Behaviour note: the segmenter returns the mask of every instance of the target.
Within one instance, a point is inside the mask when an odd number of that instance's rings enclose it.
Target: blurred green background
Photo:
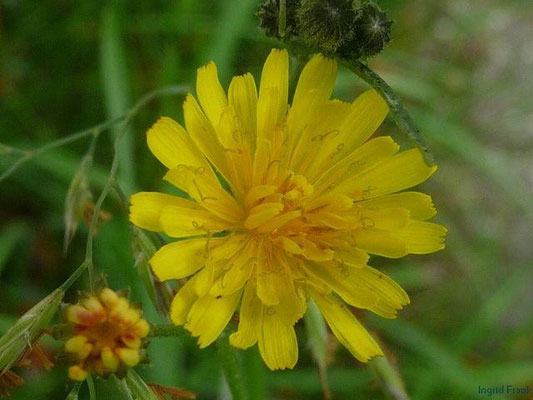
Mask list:
[[[478,386],[529,386],[533,392],[533,203],[532,198],[533,176],[533,3],[529,0],[405,0],[379,2],[395,21],[390,47],[369,63],[401,96],[436,156],[440,171],[422,188],[432,195],[439,211],[436,220],[449,228],[447,249],[431,256],[412,256],[396,261],[375,258],[372,263],[394,277],[411,295],[411,303],[393,322],[361,313],[366,325],[378,336],[399,369],[412,399],[479,399]],[[211,59],[217,62],[224,86],[232,75],[250,71],[257,77],[270,47],[278,45],[257,31],[257,0],[198,1],[194,0],[138,2],[1,0],[0,5],[0,142],[27,150],[125,113],[143,94],[166,85],[184,84],[194,87],[195,69]],[[63,214],[66,192],[89,142],[85,140],[46,153],[32,160],[0,184],[0,333],[4,332],[20,314],[59,285],[83,260],[87,226],[80,226],[67,255],[63,256]],[[137,369],[148,381],[195,390],[204,399],[229,398],[212,348],[198,350],[193,339],[153,339],[149,349],[151,364]],[[112,195],[103,206],[112,216],[95,238],[95,261],[105,272],[112,288],[131,287],[134,300],[142,301],[149,320],[161,322],[148,300],[134,267],[126,214]],[[181,120],[181,96],[155,99],[136,116],[122,149],[126,155],[121,164],[120,181],[129,195],[134,189],[153,190],[160,188],[163,168],[147,150],[143,133],[162,114]],[[305,329],[301,323],[297,327],[301,356],[295,370],[271,373],[260,362],[255,348],[241,355],[249,377],[247,383],[257,399],[319,399],[323,396],[316,369],[308,348]],[[329,384],[336,399],[385,399],[371,371],[331,341],[328,371]],[[66,366],[60,359],[52,372],[17,369],[27,384],[12,394],[14,399],[61,399],[66,397]],[[90,185],[96,196],[103,187],[112,155],[112,132],[100,136]],[[366,87],[360,80],[343,69],[339,74],[336,96],[349,101]],[[120,399],[108,382],[97,381],[100,398]],[[389,120],[380,129],[405,143],[403,136]],[[1,173],[16,159],[12,155],[0,154]],[[46,339],[45,350],[53,356],[59,345]],[[66,300],[75,301],[75,291],[70,291]]]

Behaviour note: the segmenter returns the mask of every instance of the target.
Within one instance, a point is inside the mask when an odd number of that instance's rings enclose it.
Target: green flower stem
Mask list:
[[[71,390],[66,398],[66,400],[77,400],[79,399],[78,394],[81,386],[81,382],[79,382],[74,384]]]
[[[177,337],[186,336],[188,334],[183,327],[179,326],[171,325],[152,325],[150,330],[149,337],[169,337],[173,336]]]
[[[304,315],[305,326],[308,338],[309,346],[311,350],[313,357],[317,363],[319,376],[325,400],[328,400],[333,398],[327,377],[327,365],[326,361],[327,355],[328,332],[326,323],[318,307],[314,301],[311,298],[308,303],[308,307],[307,311]]]
[[[82,275],[92,262],[87,260],[85,260],[74,272],[59,288],[61,290],[65,291],[70,288],[75,281]]]
[[[384,356],[375,358],[369,362],[370,369],[374,372],[384,393],[391,399],[396,400],[409,400],[409,396],[407,394],[401,377],[397,369],[392,365],[388,359]]]
[[[415,142],[422,152],[424,156],[426,163],[431,166],[435,164],[433,155],[431,151],[420,134],[420,132],[400,100],[389,85],[376,73],[360,61],[342,60],[343,64],[377,91],[385,100],[389,106],[391,114],[397,126]]]
[[[285,35],[286,31],[287,17],[286,4],[286,0],[280,0],[279,10],[278,31],[279,35],[283,38]]]
[[[130,368],[127,372],[126,376],[122,380],[118,379],[116,380],[121,381],[130,397],[130,398],[134,398],[137,400],[156,400],[159,398],[138,373],[134,369]]]
[[[89,375],[86,380],[88,386],[89,392],[89,399],[92,400],[96,400],[97,398],[96,391],[92,375]]]
[[[243,372],[246,379],[248,395],[249,395],[249,400],[261,400],[267,398],[266,391],[266,372],[260,355],[256,346],[253,347],[242,352],[241,351],[242,356]]]
[[[92,258],[93,243],[94,233],[95,233],[99,215],[103,202],[106,198],[116,178],[119,162],[119,145],[126,132],[126,129],[129,123],[142,107],[155,98],[166,95],[186,94],[187,89],[185,86],[171,86],[152,91],[140,99],[130,110],[123,120],[119,128],[119,132],[114,142],[114,155],[107,181],[95,205],[87,239],[86,248],[86,261],[90,261],[89,268],[91,287],[94,287],[94,278]]]
[[[233,400],[244,400],[248,398],[245,388],[245,383],[235,350],[230,345],[229,340],[229,336],[227,332],[223,332],[217,341],[217,354],[219,359],[231,392]]]
[[[94,267],[92,259],[93,240],[97,224],[100,211],[103,203],[116,180],[118,164],[119,142],[126,132],[126,128],[131,121],[138,113],[141,108],[155,98],[168,95],[182,95],[186,93],[188,89],[186,86],[179,85],[166,87],[152,91],[140,99],[130,110],[127,114],[107,121],[87,129],[79,131],[52,142],[33,150],[23,150],[8,146],[0,143],[0,150],[7,152],[19,153],[23,156],[10,166],[9,169],[0,175],[0,182],[8,177],[18,169],[24,163],[42,154],[47,151],[76,141],[92,135],[92,139],[85,157],[92,158],[96,144],[96,140],[101,133],[120,122],[119,133],[114,142],[114,156],[110,171],[105,185],[96,203],[89,229],[86,246],[86,256],[84,261],[73,274],[61,285],[60,289],[65,290],[69,288],[82,274],[87,269],[89,273],[90,287],[94,290]],[[119,196],[124,203],[123,193],[119,193]]]
[[[122,117],[112,119],[92,127],[74,133],[64,137],[33,150],[23,150],[1,145],[2,148],[8,148],[12,152],[16,152],[24,155],[14,163],[4,173],[0,175],[0,182],[7,178],[26,162],[48,151],[65,145],[87,137],[93,135],[98,135],[118,123],[124,120],[127,116],[120,116]]]

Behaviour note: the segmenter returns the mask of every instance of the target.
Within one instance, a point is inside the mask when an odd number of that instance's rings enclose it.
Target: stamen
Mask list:
[[[217,198],[213,197],[204,196],[201,191],[196,181],[197,180],[193,180],[193,183],[199,195],[202,202],[206,200],[214,200],[214,201],[218,200]],[[199,167],[202,168],[204,167]],[[205,172],[205,169],[204,170]]]

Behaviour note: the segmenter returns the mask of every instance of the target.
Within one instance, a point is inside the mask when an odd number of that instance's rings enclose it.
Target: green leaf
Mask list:
[[[316,362],[318,367],[321,384],[323,388],[325,398],[331,398],[331,394],[327,379],[327,370],[326,359],[327,353],[328,333],[326,323],[314,301],[310,299],[307,306],[307,310],[304,316],[305,326],[308,338],[308,343],[312,353],[313,357]]]
[[[464,366],[461,362],[455,355],[452,350],[447,348],[429,335],[418,328],[399,319],[394,321],[384,320],[377,317],[372,317],[373,322],[381,333],[388,336],[390,340],[397,342],[422,358],[428,367],[438,371],[442,379],[453,385],[454,389],[465,394],[471,393],[473,385],[490,386],[491,382],[483,380],[476,372]]]
[[[442,118],[437,117],[426,111],[414,108],[412,112],[418,122],[424,129],[425,134],[441,147],[442,151],[448,151],[459,156],[467,161],[490,179],[499,187],[510,203],[520,207],[529,219],[533,219],[533,206],[526,182],[520,182],[521,178],[511,167],[512,163],[505,159],[502,154],[481,144],[464,128],[460,125]]]
[[[66,400],[77,400],[79,399],[78,394],[81,386],[81,382],[75,384],[74,385],[66,398]]]
[[[467,349],[484,338],[488,338],[494,335],[499,326],[500,320],[510,309],[518,301],[527,295],[526,290],[529,284],[528,279],[530,272],[524,267],[518,267],[516,271],[510,276],[482,302],[480,309],[474,312],[472,317],[469,322],[455,337],[453,341],[453,347],[457,350]]]
[[[254,10],[257,5],[257,0],[241,0],[239,1],[226,1],[221,3],[224,7],[220,14],[219,19],[212,35],[212,44],[208,49],[206,53],[206,59],[201,61],[216,60],[219,76],[224,79],[228,77],[239,44],[239,40],[247,29],[247,25],[251,24]]]
[[[130,368],[127,373],[124,379],[125,384],[127,388],[136,400],[157,400],[157,397],[155,393],[137,373],[136,371]]]
[[[403,381],[398,368],[390,362],[388,358],[386,356],[382,357],[377,357],[369,362],[369,366],[375,374],[383,390],[388,396],[390,398],[396,400],[409,400],[409,396],[407,395]]]
[[[108,118],[116,118],[126,114],[131,103],[130,99],[129,76],[126,60],[126,49],[122,37],[121,19],[118,12],[113,5],[109,5],[102,13],[100,37],[100,67]],[[134,141],[131,132],[127,131],[120,143],[119,178],[122,185],[127,193],[132,193],[135,188],[135,172]],[[119,128],[114,128],[114,136],[119,135]]]
[[[217,346],[217,354],[221,364],[227,382],[234,400],[243,400],[248,398],[245,388],[241,367],[237,358],[236,349],[232,348],[229,343],[229,336],[227,332],[223,332],[217,340],[216,342]]]
[[[0,374],[3,369],[8,369],[15,364],[22,355],[47,325],[56,312],[64,296],[64,291],[60,289],[56,290],[43,299],[18,319],[15,323],[0,339]]]

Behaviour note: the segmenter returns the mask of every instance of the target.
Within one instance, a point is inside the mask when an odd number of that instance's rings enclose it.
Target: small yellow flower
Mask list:
[[[294,325],[305,313],[308,298],[313,298],[337,338],[358,359],[364,362],[383,353],[378,345],[345,305],[369,310],[386,318],[392,318],[410,300],[402,288],[386,275],[367,265],[369,254],[398,258],[410,254],[427,254],[443,248],[446,228],[427,222],[436,212],[429,196],[415,191],[401,192],[428,179],[437,169],[426,165],[418,148],[399,152],[399,146],[388,136],[371,138],[388,113],[387,103],[373,90],[368,90],[352,103],[329,99],[335,83],[337,68],[336,61],[315,55],[302,70],[290,109],[288,105],[289,58],[286,51],[273,49],[264,66],[258,93],[251,74],[233,77],[227,94],[218,81],[216,65],[212,62],[198,70],[196,91],[199,101],[189,94],[183,104],[185,127],[168,118],[162,118],[146,133],[149,149],[169,169],[164,179],[189,194],[190,199],[154,192],[140,192],[131,197],[130,220],[139,227],[166,234],[179,240],[161,247],[149,262],[160,280],[189,278],[173,300],[170,313],[173,323],[186,326],[202,348],[214,342],[241,303],[238,330],[230,336],[231,345],[244,349],[258,343],[261,355],[270,369],[292,368],[297,361],[298,349]]]
[[[72,326],[72,335],[65,343],[65,351],[75,359],[76,364],[69,368],[69,376],[72,380],[83,381],[91,373],[95,373],[101,376],[116,372],[127,367],[132,367],[138,364],[141,357],[142,341],[149,333],[149,325],[141,316],[141,312],[130,305],[129,301],[109,288],[105,288],[97,295],[90,295],[77,304],[69,306],[66,312],[67,320]]]

